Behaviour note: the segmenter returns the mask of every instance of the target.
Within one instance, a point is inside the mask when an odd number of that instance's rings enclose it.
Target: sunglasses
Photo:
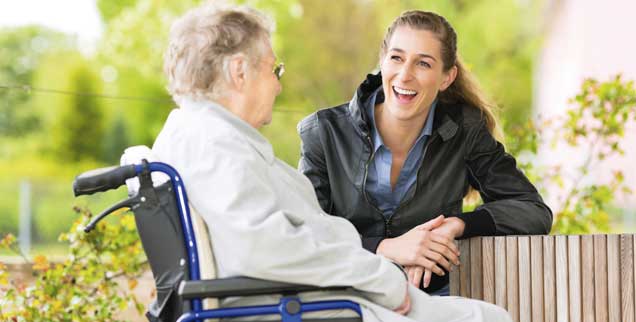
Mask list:
[[[283,75],[285,71],[285,67],[283,62],[276,64],[273,70],[274,75],[276,76],[279,81]]]

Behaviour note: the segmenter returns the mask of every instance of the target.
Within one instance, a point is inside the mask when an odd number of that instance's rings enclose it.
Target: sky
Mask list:
[[[79,36],[80,41],[89,42],[95,42],[101,35],[103,28],[99,14],[94,0],[0,0],[0,27],[23,26],[21,25],[36,24],[41,25],[70,34],[75,34]]]

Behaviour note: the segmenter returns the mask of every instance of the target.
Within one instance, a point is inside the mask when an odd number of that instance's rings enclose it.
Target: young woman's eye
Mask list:
[[[401,57],[396,55],[392,55],[391,57],[390,55],[390,59],[393,61],[397,61],[398,62],[402,61],[402,58]]]

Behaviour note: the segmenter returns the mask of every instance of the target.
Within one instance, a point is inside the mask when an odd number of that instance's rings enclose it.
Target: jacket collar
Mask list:
[[[269,164],[273,163],[275,158],[272,147],[268,140],[256,129],[221,105],[215,102],[206,100],[198,100],[188,97],[179,97],[176,101],[181,109],[188,111],[203,111],[207,114],[227,124],[239,132],[247,141],[267,162]]]
[[[373,74],[368,74],[366,78],[358,88],[355,93],[349,104],[349,111],[353,121],[354,128],[361,134],[366,137],[370,134],[371,125],[368,117],[364,111],[364,107],[372,95],[378,88],[382,86],[382,80],[380,72]]]
[[[369,136],[372,125],[371,121],[364,111],[364,107],[369,103],[369,99],[378,88],[382,86],[382,81],[381,72],[374,74],[368,74],[366,78],[358,88],[352,99],[349,103],[349,111],[353,121],[354,128],[364,137]],[[455,135],[459,127],[457,121],[460,116],[457,112],[447,108],[447,104],[438,101],[434,116],[433,131],[439,134],[443,141],[447,141]]]

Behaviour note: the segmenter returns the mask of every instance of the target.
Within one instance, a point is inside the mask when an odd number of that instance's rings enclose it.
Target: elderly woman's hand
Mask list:
[[[447,271],[451,269],[451,263],[459,264],[458,258],[459,252],[453,238],[431,231],[444,224],[444,217],[440,216],[432,220],[421,225],[415,227],[406,233],[398,237],[385,239],[379,245],[376,252],[404,266],[420,266],[433,272],[441,276],[446,275],[440,267],[444,267]]]
[[[407,286],[405,297],[403,302],[402,303],[398,308],[394,309],[394,313],[395,312],[401,315],[407,315],[411,309],[411,303],[410,296],[408,291],[408,287]]]

